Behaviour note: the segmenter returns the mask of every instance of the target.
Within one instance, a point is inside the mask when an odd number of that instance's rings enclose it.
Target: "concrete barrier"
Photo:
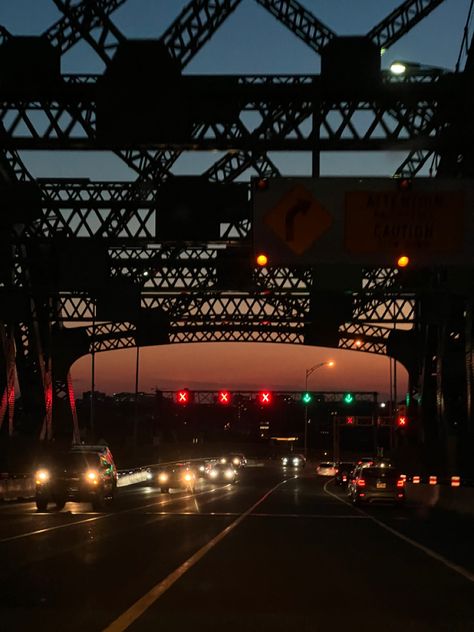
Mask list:
[[[123,487],[142,482],[148,481],[152,479],[152,473],[147,469],[133,472],[133,471],[121,474],[118,479],[117,483],[117,487]]]
[[[28,499],[33,497],[35,493],[35,486],[33,478],[25,475],[26,476],[8,477],[9,478],[3,477],[0,481],[0,500],[9,500]]]
[[[427,508],[436,508],[465,514],[474,515],[474,488],[470,487],[465,487],[453,488],[441,485],[415,484],[408,483],[406,486],[406,496],[408,501]]]

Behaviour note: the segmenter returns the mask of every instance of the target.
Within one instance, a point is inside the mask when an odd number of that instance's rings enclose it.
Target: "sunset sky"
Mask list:
[[[310,385],[313,390],[374,390],[387,395],[389,388],[389,358],[357,352],[283,345],[228,343],[215,344],[173,345],[165,347],[140,349],[140,390],[191,388],[248,388],[299,389],[304,387],[305,369],[328,358],[336,361],[334,369],[324,368],[313,374]],[[187,67],[186,72],[199,74],[266,73],[319,73],[319,57],[252,0],[244,1]],[[453,69],[458,56],[470,0],[448,0],[384,54],[382,62],[385,68],[396,58]],[[41,152],[23,152],[22,157],[30,170],[36,177],[89,177],[94,180],[131,180],[135,175],[111,153]],[[399,4],[400,0],[301,0],[303,4],[328,26],[339,34],[364,34]],[[182,0],[130,0],[111,16],[116,24],[127,37],[159,37],[186,3]],[[391,176],[403,159],[405,154],[390,152],[368,154],[335,152],[321,155],[321,175]],[[40,34],[60,16],[52,0],[3,0],[0,4],[0,23],[14,34]],[[97,354],[96,359],[96,389],[107,392],[130,391],[134,390],[136,353],[134,349]],[[86,44],[79,43],[62,60],[62,72],[102,72],[103,64]],[[310,156],[302,152],[294,154],[270,154],[284,175],[310,175]],[[187,152],[179,159],[173,172],[177,174],[192,174],[201,172],[220,157],[220,153],[198,154]],[[77,395],[90,388],[91,360],[89,356],[78,360],[72,371]],[[406,389],[406,373],[400,367],[398,393],[403,396]]]

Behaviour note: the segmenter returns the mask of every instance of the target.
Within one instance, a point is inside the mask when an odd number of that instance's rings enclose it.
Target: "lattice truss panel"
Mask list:
[[[290,77],[286,83],[268,78],[274,85],[274,92],[270,94],[264,85],[240,76],[238,85],[239,109],[235,122],[224,123],[212,122],[198,122],[183,144],[199,149],[242,149],[259,152],[273,150],[310,150],[313,145],[313,96],[315,87],[295,82]],[[419,82],[415,104],[398,83],[389,81],[392,91],[387,93],[387,104],[383,106],[380,100],[371,99],[332,101],[326,100],[321,103],[320,120],[320,151],[351,150],[378,150],[382,141],[400,149],[416,144],[423,149],[432,149],[434,139],[443,127],[435,115],[435,98],[443,96],[441,91],[433,97],[434,86]],[[60,90],[61,97],[15,100],[4,97],[0,114],[0,119],[5,129],[6,147],[20,149],[99,149],[104,147],[96,140],[95,86],[66,85]],[[247,156],[250,166],[254,164],[253,157]],[[219,90],[219,78],[215,82]],[[228,100],[234,99],[229,93]],[[268,171],[267,164],[262,169]]]
[[[113,252],[113,269],[118,277],[130,279],[141,288],[141,307],[145,310],[163,310],[170,320],[170,342],[252,341],[263,342],[304,343],[304,327],[311,321],[310,306],[310,291],[313,281],[312,270],[284,268],[254,270],[252,279],[253,291],[220,291],[216,285],[217,274],[216,259],[209,249],[188,249],[181,252],[181,264],[157,266],[156,248],[152,249],[152,266],[146,256],[151,253],[145,249],[115,248]],[[365,291],[353,295],[353,319],[339,328],[340,348],[385,354],[387,338],[391,329],[412,329],[415,318],[415,300],[413,296],[396,294],[394,288],[398,272],[391,269],[376,269],[367,271],[364,280]],[[70,326],[86,325],[87,333],[95,350],[106,350],[134,346],[136,327],[133,323],[91,323],[95,312],[94,301],[90,296],[73,293],[61,293],[56,306],[64,323]]]

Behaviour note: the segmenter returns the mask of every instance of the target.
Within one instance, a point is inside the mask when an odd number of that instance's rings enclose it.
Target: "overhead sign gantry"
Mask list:
[[[412,180],[388,178],[332,178],[274,178],[253,187],[255,252],[267,255],[270,264],[318,264],[395,265],[400,257],[406,256],[412,264],[419,266],[447,265],[470,266],[474,265],[474,183],[470,180],[440,180],[429,178],[417,178]]]

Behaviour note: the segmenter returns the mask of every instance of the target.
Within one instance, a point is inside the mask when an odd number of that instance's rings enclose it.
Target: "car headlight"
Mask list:
[[[296,458],[294,458],[292,462],[294,466],[295,465],[299,465],[300,461],[300,459]]]
[[[286,465],[288,461],[288,460],[287,458],[283,458],[282,461],[283,465]]]
[[[234,458],[233,460],[233,464],[236,465],[240,465],[240,459],[238,458]]]
[[[223,464],[225,464],[227,461],[228,460],[224,457],[220,459],[220,463]]]
[[[35,481],[37,485],[42,484],[47,482],[50,478],[50,474],[48,470],[45,469],[41,469],[36,472],[35,477]]]
[[[211,470],[209,474],[210,477],[214,479],[218,476],[218,474],[217,470]]]
[[[201,465],[199,468],[200,473],[201,472],[205,471],[205,466]]]
[[[97,471],[93,470],[88,470],[85,475],[86,481],[92,484],[97,484],[99,479],[99,475]]]
[[[233,470],[229,469],[225,471],[225,477],[228,479],[230,479],[234,477],[234,473]]]
[[[167,473],[163,472],[159,474],[158,478],[159,482],[164,483],[168,481],[169,477]]]
[[[188,482],[192,480],[192,474],[188,473],[187,473],[185,474],[184,475],[184,480]]]

